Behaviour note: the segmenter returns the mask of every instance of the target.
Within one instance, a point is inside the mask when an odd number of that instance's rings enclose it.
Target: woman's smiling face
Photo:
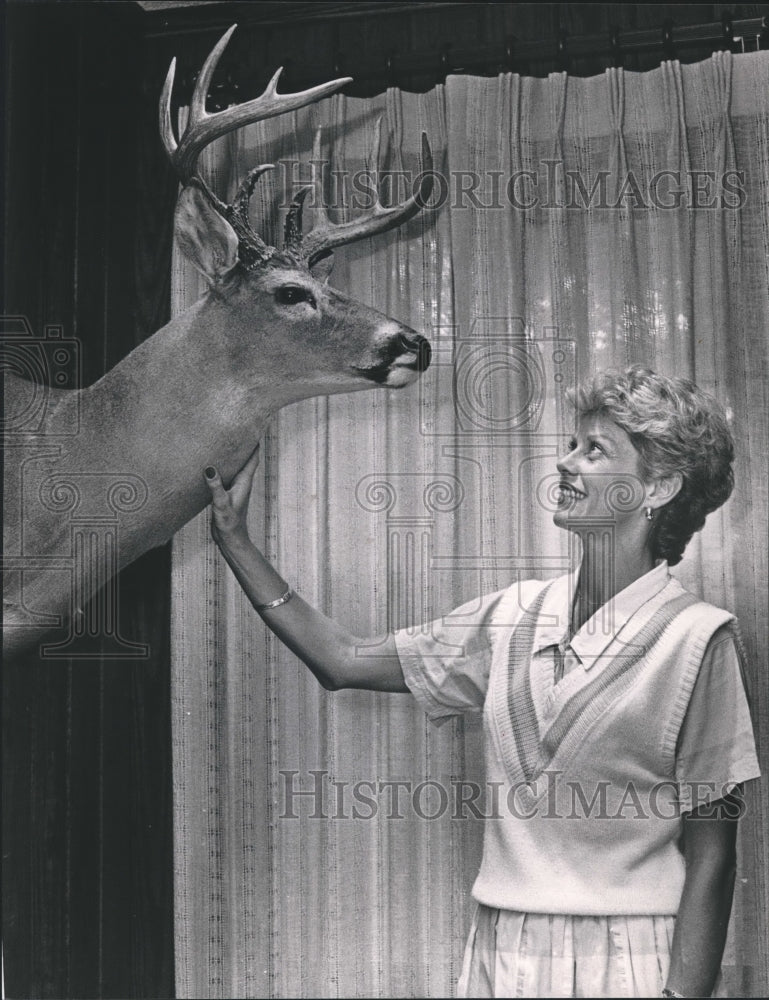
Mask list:
[[[558,462],[560,496],[554,518],[555,524],[573,531],[585,530],[592,526],[611,524],[618,528],[632,520],[637,523],[645,495],[645,479],[641,457],[625,430],[603,414],[590,414],[581,419],[576,433],[569,443],[568,451]]]

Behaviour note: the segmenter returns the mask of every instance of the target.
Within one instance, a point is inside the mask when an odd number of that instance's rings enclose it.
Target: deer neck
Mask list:
[[[220,346],[227,333],[222,305],[208,295],[145,341],[115,368],[81,394],[81,431],[69,455],[82,468],[141,474],[149,489],[148,516],[166,526],[172,510],[172,532],[205,506],[209,498],[202,471],[209,465],[216,465],[225,481],[241,468],[261,436],[271,415],[279,408],[309,394],[305,386],[286,384],[283,374],[274,372],[268,355],[260,371],[239,371]]]
[[[184,452],[211,458],[228,450],[238,429],[261,430],[265,422],[278,408],[304,396],[303,388],[285,383],[285,374],[275,372],[268,355],[264,356],[259,370],[244,370],[223,346],[228,334],[225,308],[213,298],[206,296],[184,313],[172,320],[88,390],[88,407],[99,420],[107,410],[144,445],[151,440],[154,451],[172,453],[179,446],[178,436],[190,442]]]

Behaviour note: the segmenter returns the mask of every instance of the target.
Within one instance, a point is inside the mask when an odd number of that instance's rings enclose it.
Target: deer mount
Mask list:
[[[259,98],[212,114],[205,111],[206,96],[215,68],[233,32],[234,24],[211,52],[197,80],[184,133],[177,141],[169,112],[176,61],[171,64],[160,100],[160,137],[182,184],[175,215],[175,236],[182,251],[206,277],[209,290],[192,307],[161,328],[91,387],[69,391],[35,385],[5,364],[5,409],[15,417],[5,422],[4,653],[9,656],[37,645],[49,630],[67,624],[66,639],[41,646],[43,656],[81,655],[82,639],[97,630],[102,650],[113,642],[117,655],[142,655],[110,633],[112,593],[106,585],[120,569],[169,538],[209,502],[202,469],[215,464],[226,481],[240,469],[256,445],[270,416],[280,407],[303,398],[376,387],[402,387],[416,380],[429,364],[430,344],[415,331],[331,287],[327,282],[334,248],[392,229],[414,216],[430,197],[432,164],[426,137],[422,138],[422,184],[410,199],[388,208],[378,202],[359,218],[335,225],[323,211],[319,170],[293,200],[286,219],[283,247],[268,246],[250,225],[249,198],[269,164],[258,165],[247,174],[230,205],[219,199],[196,170],[201,151],[217,138],[244,125],[300,108],[334,93],[350,79],[340,79],[294,94],[278,94],[279,70]],[[46,392],[45,416],[36,426],[25,422],[30,397]],[[302,206],[313,189],[316,225],[303,233]],[[86,613],[89,600],[102,587],[101,611]],[[379,128],[377,124],[374,153],[379,160]],[[318,135],[313,160],[321,160]]]

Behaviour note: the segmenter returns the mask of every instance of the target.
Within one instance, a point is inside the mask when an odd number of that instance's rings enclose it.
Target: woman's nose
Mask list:
[[[557,460],[556,467],[559,474],[565,476],[574,474],[573,459],[573,452],[570,452],[563,455]]]

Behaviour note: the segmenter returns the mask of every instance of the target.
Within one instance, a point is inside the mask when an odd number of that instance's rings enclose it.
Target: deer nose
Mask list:
[[[429,341],[421,335],[416,334],[410,337],[401,333],[400,338],[401,346],[406,350],[416,352],[416,369],[420,372],[424,372],[429,366],[431,359],[432,351]]]

